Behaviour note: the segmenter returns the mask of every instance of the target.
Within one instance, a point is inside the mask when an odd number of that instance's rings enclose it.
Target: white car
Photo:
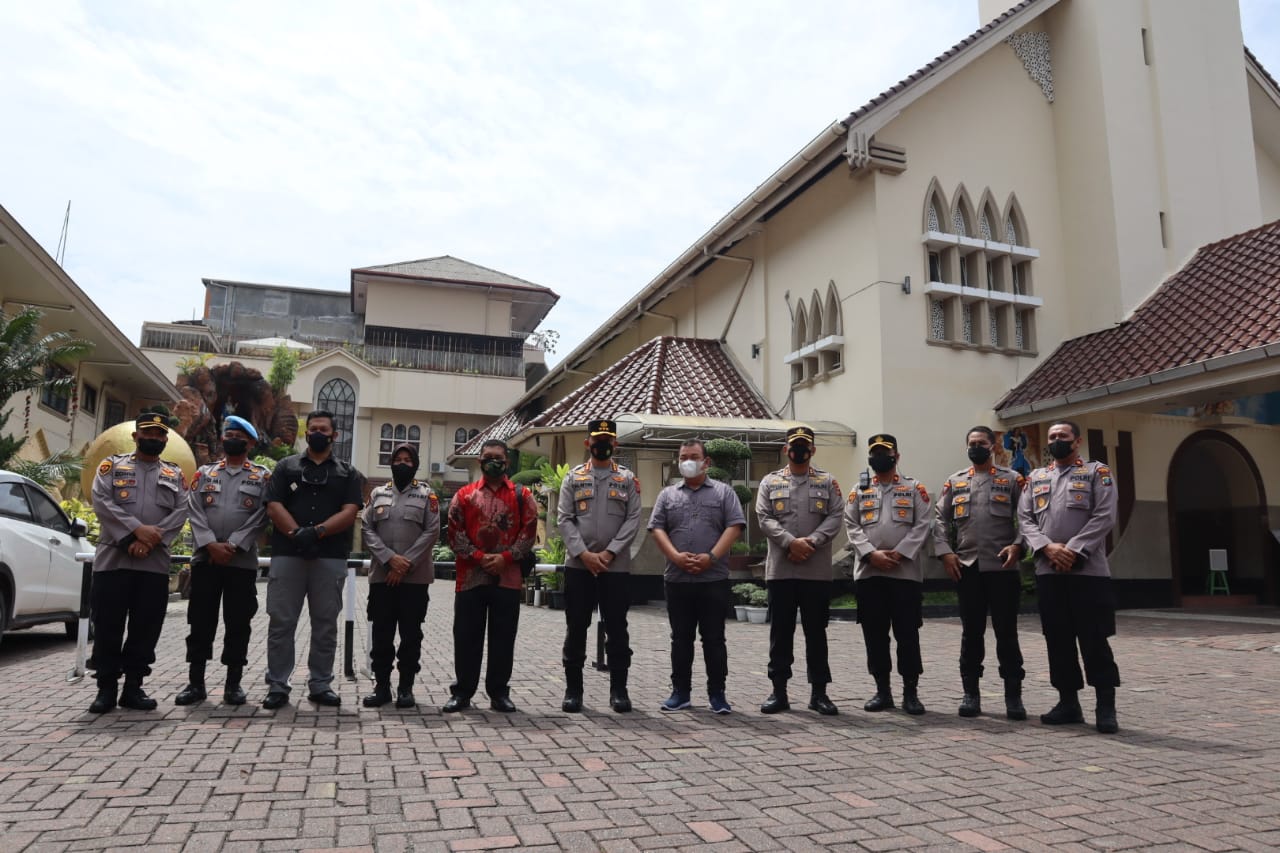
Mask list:
[[[5,631],[56,622],[64,622],[68,638],[76,636],[81,600],[83,566],[75,560],[76,551],[91,550],[84,522],[69,519],[58,504],[37,483],[17,474],[0,470],[0,639]]]

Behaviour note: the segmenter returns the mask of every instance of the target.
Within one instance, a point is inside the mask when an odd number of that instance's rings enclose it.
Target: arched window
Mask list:
[[[468,434],[466,428],[459,428],[455,431],[454,442],[454,448],[455,452],[468,442]]]
[[[811,295],[808,325],[808,334],[807,343],[812,343],[818,341],[823,335],[824,326],[822,308],[816,289]]]
[[[842,322],[840,314],[840,304],[834,283],[832,281],[828,287],[826,306],[824,314],[824,325],[823,336],[842,335]]]
[[[321,388],[317,398],[317,409],[326,410],[334,414],[334,427],[339,436],[333,445],[333,457],[350,464],[353,444],[354,418],[356,411],[356,396],[351,384],[340,378],[335,378],[326,382]]]
[[[397,444],[402,443],[407,440],[407,430],[405,425],[401,424],[395,426],[394,433],[394,437]]]
[[[479,429],[471,429],[468,434],[468,440],[474,439],[479,433]]]
[[[379,451],[379,466],[389,466],[394,446],[392,425],[388,423],[384,423],[380,428]]]

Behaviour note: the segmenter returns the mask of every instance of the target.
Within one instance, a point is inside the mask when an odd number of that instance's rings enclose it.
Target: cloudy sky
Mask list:
[[[72,208],[65,268],[135,342],[143,320],[190,319],[202,310],[204,277],[347,290],[350,268],[449,254],[549,286],[563,297],[543,326],[561,332],[561,357],[818,132],[978,28],[977,0],[867,0],[643,2],[236,2],[0,2],[0,202],[53,254],[68,200]],[[1274,75],[1280,76],[1280,5],[1273,0],[1241,0],[1244,39]]]

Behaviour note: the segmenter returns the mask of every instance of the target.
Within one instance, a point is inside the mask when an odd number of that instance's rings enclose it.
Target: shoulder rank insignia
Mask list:
[[[633,476],[634,489],[636,494],[639,495],[641,491],[641,487],[640,478],[637,476]]]
[[[920,494],[924,501],[928,502],[930,500],[928,493],[923,484],[917,483],[916,488],[919,494]]]
[[[106,475],[111,471],[113,464],[110,459],[104,459],[98,469],[98,475]]]

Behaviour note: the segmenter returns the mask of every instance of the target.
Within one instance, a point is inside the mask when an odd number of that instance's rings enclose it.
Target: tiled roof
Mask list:
[[[852,112],[844,122],[847,126],[870,113],[891,97],[903,91],[918,81],[931,75],[950,59],[963,52],[989,32],[1020,12],[1046,0],[1022,0],[1022,1],[954,45],[918,70],[889,88]]]
[[[359,268],[354,272],[363,272],[433,279],[460,283],[494,285],[550,291],[549,289],[523,279],[446,255],[432,258]]]
[[[631,352],[536,417],[523,420],[513,408],[454,453],[458,456],[476,456],[483,441],[494,437],[504,440],[525,429],[581,426],[595,418],[615,418],[624,414],[670,415],[708,418],[776,418],[765,400],[739,370],[719,341],[665,336],[653,339]]]
[[[1115,327],[1065,341],[1019,385],[997,403],[996,410],[1053,399],[1270,344],[1280,342],[1280,219],[1255,229],[1200,248],[1187,265],[1168,279],[1126,320]]]

